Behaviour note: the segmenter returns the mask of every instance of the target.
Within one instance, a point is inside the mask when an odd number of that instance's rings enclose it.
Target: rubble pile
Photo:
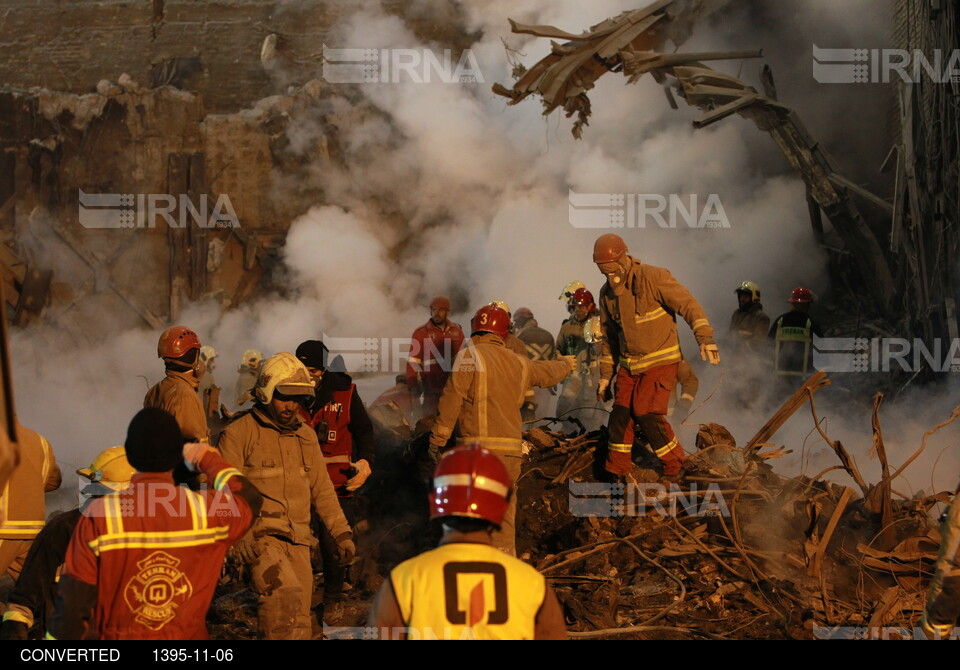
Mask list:
[[[778,475],[770,462],[791,452],[767,441],[796,410],[809,406],[816,418],[814,392],[830,382],[819,372],[798,390],[743,448],[723,425],[702,423],[683,478],[676,483],[658,479],[648,470],[636,468],[627,483],[604,483],[602,475],[607,440],[605,429],[575,436],[538,428],[523,433],[528,448],[518,486],[518,555],[546,575],[562,606],[571,638],[639,639],[802,639],[874,635],[874,630],[910,636],[922,610],[941,537],[929,514],[938,503],[948,503],[952,492],[910,498],[896,494],[889,483],[922,452],[928,437],[960,416],[960,410],[926,433],[918,451],[896,470],[887,463],[877,412],[873,421],[874,444],[882,471],[879,484],[868,485],[841,443],[822,436],[838,455],[838,464],[812,477]],[[373,595],[394,565],[435,545],[440,532],[428,522],[424,455],[429,426],[392,425],[380,412],[377,416],[381,467],[364,492],[358,563],[353,566],[351,588],[334,625],[318,608],[317,636],[361,637]],[[256,599],[234,567],[225,575],[207,623],[215,640],[256,638]],[[829,482],[825,477],[832,470],[845,470],[857,489]],[[318,575],[318,601],[323,576]]]

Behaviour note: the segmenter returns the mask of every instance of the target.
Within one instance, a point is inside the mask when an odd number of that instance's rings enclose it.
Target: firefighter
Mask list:
[[[949,639],[955,635],[957,621],[960,616],[960,494],[955,494],[953,501],[944,517],[940,530],[941,539],[939,552],[921,620],[921,627],[926,636],[931,639]]]
[[[596,307],[592,293],[585,288],[581,288],[576,290],[569,300],[569,304],[573,309],[570,317],[564,321],[558,334],[555,347],[559,355],[577,355],[584,345],[584,328],[588,319],[596,313]]]
[[[522,356],[531,357],[527,349],[523,342],[515,336],[516,324],[513,319],[513,315],[509,306],[505,301],[499,300],[493,300],[489,305],[498,307],[507,313],[508,320],[507,335],[504,341],[506,348]]]
[[[311,340],[302,343],[297,347],[296,356],[305,366],[316,384],[313,401],[301,408],[301,419],[316,432],[327,470],[337,494],[338,501],[348,523],[354,528],[359,518],[354,495],[371,475],[376,448],[372,424],[350,376],[344,372],[335,372],[327,369],[328,350],[322,341]],[[319,537],[324,577],[324,622],[334,624],[341,613],[346,566],[340,562],[337,544],[326,528],[321,528]]]
[[[179,424],[169,412],[150,406],[137,413],[129,424],[125,445],[127,460],[137,470],[128,489],[93,501],[82,516],[70,541],[56,606],[47,634],[48,639],[84,639],[91,635],[102,640],[141,639],[209,639],[205,621],[228,547],[245,533],[261,508],[261,495],[215,449],[204,443],[184,443]],[[210,488],[195,492],[174,482],[172,472],[181,463],[206,475]]]
[[[577,290],[587,288],[584,284],[578,280],[576,280],[569,283],[565,286],[558,299],[565,302],[568,313],[572,315],[575,310],[575,306],[572,301],[572,299]]]
[[[543,576],[530,566],[493,548],[493,533],[502,523],[514,495],[512,479],[503,463],[492,452],[475,443],[453,449],[444,455],[436,467],[429,502],[431,519],[441,519],[444,532],[438,548],[399,564],[384,582],[372,605],[367,626],[376,628],[380,639],[567,639],[562,610]]]
[[[313,400],[315,385],[305,366],[292,353],[282,352],[264,361],[254,391],[255,405],[228,425],[221,437],[219,447],[225,458],[243,472],[264,495],[263,511],[247,535],[237,544],[236,553],[249,565],[254,587],[260,597],[258,616],[261,633],[268,639],[310,639],[312,630],[311,605],[313,582],[310,548],[317,543],[310,527],[311,508],[315,510],[337,543],[341,562],[347,565],[355,553],[351,530],[343,514],[321,452],[316,432],[300,420],[300,408]]]
[[[458,355],[439,403],[439,413],[430,437],[431,453],[435,459],[450,439],[455,425],[460,425],[458,442],[478,440],[503,459],[513,483],[519,477],[522,457],[522,428],[520,408],[524,400],[524,392],[534,386],[547,387],[562,381],[575,366],[573,356],[553,361],[534,361],[506,349],[504,342],[508,334],[510,318],[504,310],[494,305],[486,305],[477,311],[471,323],[471,338]],[[514,521],[516,502],[512,499],[499,530],[494,536],[494,545],[510,553],[514,553],[515,539]]]
[[[436,414],[438,401],[449,374],[452,362],[463,344],[464,335],[460,325],[448,319],[451,307],[450,300],[444,296],[435,296],[430,304],[430,319],[422,326],[415,330],[411,337],[411,348],[406,369],[406,381],[411,393],[416,400],[422,396],[421,416],[432,416]]]
[[[774,340],[774,370],[779,379],[786,380],[795,377],[806,378],[812,370],[811,358],[812,336],[824,337],[819,324],[808,315],[809,309],[814,300],[814,293],[801,285],[792,291],[788,301],[791,305],[791,310],[777,318],[769,330],[768,338]]]
[[[527,356],[533,361],[554,360],[556,353],[553,336],[547,331],[539,326],[530,309],[523,306],[517,310],[514,316],[515,332],[515,338],[525,346]],[[535,392],[532,405],[525,403],[522,414],[525,421],[531,421],[536,418],[538,406],[546,412],[553,394],[551,389],[540,389]]]
[[[162,409],[173,415],[180,426],[184,439],[193,442],[209,442],[209,431],[206,414],[198,392],[200,371],[202,364],[200,358],[201,343],[195,332],[183,326],[174,326],[163,331],[158,342],[158,355],[164,362],[166,376],[162,381],[151,387],[144,399],[144,408],[153,407]]]
[[[730,331],[734,340],[743,342],[755,347],[764,340],[770,327],[770,317],[764,313],[761,302],[761,294],[759,286],[751,281],[744,281],[734,290],[738,300],[738,307],[731,316]]]
[[[128,488],[135,471],[127,460],[124,447],[118,446],[100,452],[89,467],[78,469],[76,473],[90,482],[80,491],[87,499],[83,506],[60,514],[52,518],[37,536],[25,560],[21,574],[9,596],[0,634],[0,639],[28,639],[30,631],[37,628],[41,637],[49,625],[48,615],[52,614],[57,582],[73,532],[83,515],[82,510],[95,499]]]
[[[45,494],[60,487],[62,476],[49,442],[42,436],[17,422],[17,429],[21,460],[0,492],[0,580],[7,574],[14,580],[19,576],[25,559],[32,543],[45,524]]]
[[[213,346],[205,345],[200,348],[200,357],[203,373],[200,378],[198,390],[206,415],[208,419],[219,415],[220,399],[219,401],[220,388],[216,383],[214,372],[216,365],[217,352]]]
[[[254,349],[249,349],[243,352],[240,366],[238,368],[238,378],[235,386],[236,404],[241,407],[248,401],[253,399],[253,390],[255,386],[259,375],[263,360],[263,355],[261,351]]]
[[[586,431],[597,430],[607,417],[605,404],[598,396],[600,345],[603,335],[598,317],[595,315],[588,318],[584,324],[576,353],[576,366],[573,372],[564,380],[562,390],[558,399],[556,415],[560,418],[577,419]]]
[[[670,395],[676,384],[678,365],[681,359],[675,314],[682,316],[694,332],[703,359],[715,365],[719,363],[719,351],[713,339],[713,330],[702,308],[689,292],[665,269],[643,264],[630,255],[623,239],[614,234],[604,234],[595,241],[593,260],[607,280],[600,292],[599,311],[604,336],[600,361],[601,375],[598,387],[598,397],[605,398],[617,368],[615,401],[609,422],[609,449],[605,468],[617,478],[630,474],[632,468],[633,422],[637,422],[662,464],[664,477],[674,478],[680,475],[685,454],[665,417]]]

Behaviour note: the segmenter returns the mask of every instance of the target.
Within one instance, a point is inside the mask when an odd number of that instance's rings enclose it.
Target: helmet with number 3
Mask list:
[[[471,323],[472,333],[489,332],[497,335],[503,339],[507,338],[509,332],[510,320],[509,314],[501,308],[494,304],[482,306],[476,313]]]
[[[434,473],[433,490],[429,498],[430,518],[461,517],[482,519],[500,526],[509,504],[512,483],[506,467],[496,455],[482,446],[478,441],[452,449],[441,458]]]

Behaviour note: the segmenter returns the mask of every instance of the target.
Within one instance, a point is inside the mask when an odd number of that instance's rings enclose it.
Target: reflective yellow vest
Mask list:
[[[776,374],[786,376],[808,376],[810,369],[810,353],[812,338],[812,322],[808,317],[804,327],[783,326],[783,316],[777,320],[776,328],[774,361]],[[796,356],[792,362],[800,364],[800,369],[792,369],[787,359],[789,353],[785,350],[783,358],[780,351],[785,347],[798,354],[802,347],[802,359],[798,361]]]
[[[544,577],[532,567],[486,544],[464,543],[449,543],[402,563],[391,572],[391,582],[405,626],[407,639],[473,639],[484,640],[507,639],[534,639],[536,617],[544,602],[546,583]]]

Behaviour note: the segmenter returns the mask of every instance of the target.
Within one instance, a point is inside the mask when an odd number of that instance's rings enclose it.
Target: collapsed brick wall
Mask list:
[[[0,0],[0,85],[24,88],[35,86],[67,92],[86,93],[101,79],[115,81],[125,72],[143,86],[172,83],[203,96],[208,111],[235,112],[291,83],[303,83],[319,76],[322,45],[337,16],[336,4],[314,0],[299,0],[293,3],[263,0],[196,1],[191,0]],[[260,50],[266,36],[277,34],[279,49],[295,55],[286,64],[288,71],[270,76],[260,61]]]

